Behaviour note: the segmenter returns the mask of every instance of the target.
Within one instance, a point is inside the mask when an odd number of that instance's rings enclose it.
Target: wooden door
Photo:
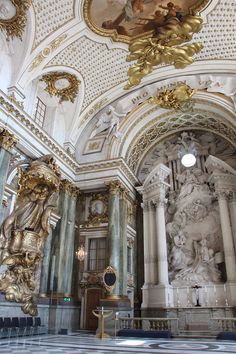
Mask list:
[[[91,330],[96,330],[98,326],[98,321],[97,317],[93,315],[92,310],[94,310],[99,306],[99,302],[102,296],[102,289],[88,289],[87,292],[87,298],[86,305],[87,303],[86,310],[86,329]]]

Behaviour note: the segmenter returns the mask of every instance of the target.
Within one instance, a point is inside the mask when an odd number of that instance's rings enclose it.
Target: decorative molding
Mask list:
[[[12,152],[12,150],[16,144],[17,144],[18,140],[15,136],[6,129],[2,127],[0,127],[0,147],[4,148],[4,149],[10,153]]]
[[[10,102],[9,98],[5,97],[0,92],[0,104],[1,108],[5,110],[7,115],[8,114],[14,119],[21,122],[28,130],[32,132],[34,136],[40,140],[40,142],[47,146],[50,150],[52,152],[61,159],[62,159],[64,163],[74,169],[74,174],[79,168],[79,164],[58,144],[44,131],[39,127],[38,127],[28,114],[24,112],[22,114],[22,109],[16,106],[14,102]]]
[[[80,82],[75,75],[67,73],[68,72],[50,72],[50,73],[43,75],[40,81],[44,81],[47,85],[45,89],[50,95],[51,96],[55,96],[59,97],[59,103],[62,103],[64,101],[71,101],[73,104],[78,93]]]
[[[178,130],[198,129],[215,132],[215,133],[224,137],[234,145],[236,140],[236,130],[229,122],[225,123],[220,115],[216,113],[198,109],[191,114],[185,113],[171,114],[164,114],[151,121],[142,129],[145,133],[139,137],[138,142],[137,140],[138,136],[135,136],[133,140],[130,144],[130,147],[126,154],[126,160],[131,170],[135,172],[137,170],[138,162],[145,151],[155,141],[159,141],[164,136],[168,134],[174,133]],[[146,116],[155,111],[155,109],[147,112],[139,119],[142,119]],[[169,116],[170,118],[163,120]],[[125,139],[126,135],[122,138]]]
[[[49,45],[42,50],[41,51],[34,59],[30,66],[28,70],[30,72],[37,68],[48,56],[60,46],[62,42],[64,42],[67,37],[67,34],[64,34],[51,41]]]
[[[106,98],[104,98],[102,99],[93,105],[92,106],[89,110],[83,117],[82,122],[81,120],[80,126],[81,126],[87,121],[89,117],[94,116],[96,112],[98,112],[105,104],[106,102],[107,104],[108,99]]]
[[[21,39],[23,35],[24,29],[26,25],[27,19],[27,11],[31,5],[31,0],[6,0],[1,4],[0,11],[0,30],[6,33],[7,39],[17,37]]]

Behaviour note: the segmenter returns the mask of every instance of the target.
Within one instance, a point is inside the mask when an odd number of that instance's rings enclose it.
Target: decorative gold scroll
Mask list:
[[[186,104],[187,103],[189,103],[191,98],[196,91],[189,86],[183,83],[184,84],[178,84],[174,89],[170,90],[165,90],[161,92],[155,97],[151,97],[148,101],[151,103],[158,105],[163,108],[168,109],[173,109],[178,110],[183,108]]]
[[[6,265],[8,268],[5,272],[0,274],[0,292],[4,293],[6,300],[23,304],[21,307],[24,313],[33,316],[37,315],[36,294],[34,293],[36,286],[35,275],[43,256],[44,244],[50,230],[49,221],[50,214],[55,208],[58,187],[60,182],[60,172],[56,164],[54,159],[50,154],[32,162],[26,170],[19,170],[19,188],[17,196],[17,200],[13,211],[4,221],[0,229],[0,265]]]
[[[31,4],[31,0],[4,0],[6,1],[0,4],[0,29],[6,33],[7,38],[11,38],[18,37],[22,39],[23,32],[26,25],[27,19],[27,11]]]
[[[135,40],[129,45],[129,49],[130,53],[127,57],[127,61],[132,61],[136,60],[137,62],[129,68],[128,73],[129,79],[125,89],[128,89],[139,84],[144,77],[153,71],[153,67],[164,64],[173,64],[177,69],[184,68],[188,65],[192,64],[194,55],[200,51],[204,46],[200,43],[193,43],[180,46],[179,45],[192,40],[193,34],[199,32],[202,27],[202,20],[200,16],[194,15],[185,15],[181,22],[176,23],[172,22],[168,23],[159,31],[148,38],[144,38]]]
[[[40,81],[44,81],[47,85],[48,86],[44,89],[52,96],[56,96],[60,98],[59,103],[61,103],[64,101],[70,101],[73,103],[77,95],[79,87],[80,82],[75,75],[70,74],[66,72],[53,72],[43,76]],[[61,87],[57,84],[59,83],[63,83],[67,85],[65,87]]]

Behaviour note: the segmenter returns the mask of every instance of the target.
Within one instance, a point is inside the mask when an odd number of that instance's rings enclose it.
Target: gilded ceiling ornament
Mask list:
[[[147,38],[143,38],[135,40],[129,45],[129,49],[130,53],[127,57],[127,61],[132,61],[136,60],[137,62],[129,68],[128,73],[129,79],[125,89],[128,89],[139,84],[144,77],[153,71],[153,67],[164,64],[168,65],[173,64],[178,69],[184,68],[188,65],[192,64],[194,55],[200,51],[204,46],[200,43],[192,43],[181,46],[179,45],[192,40],[193,34],[199,32],[202,27],[202,18],[197,15],[185,15],[177,22],[171,21],[172,17],[159,29],[159,27],[155,28],[155,32]],[[159,16],[164,16],[159,12]]]
[[[50,230],[49,219],[51,212],[55,209],[57,192],[60,181],[60,172],[56,164],[54,158],[50,155],[46,155],[32,162],[26,170],[19,170],[19,187],[16,204],[12,212],[4,221],[0,229],[0,265],[6,265],[8,268],[5,272],[0,274],[0,292],[4,293],[6,300],[22,304],[21,308],[24,313],[33,316],[37,315],[36,295],[34,292],[36,288],[36,274],[41,261],[43,257],[44,244]]]
[[[18,37],[22,39],[23,32],[26,25],[27,19],[27,11],[31,4],[31,0],[5,0],[0,2],[0,29],[6,33],[7,38],[11,38]]]
[[[152,97],[148,99],[148,102],[151,103],[158,105],[162,108],[169,109],[181,110],[185,107],[187,103],[189,103],[191,98],[196,91],[189,86],[183,83],[184,84],[178,84],[174,89],[170,90],[165,90],[159,93],[156,97]]]
[[[75,75],[64,72],[53,72],[42,76],[44,77],[42,77],[39,81],[44,81],[47,85],[48,86],[44,89],[51,95],[49,96],[56,96],[60,98],[58,103],[62,103],[64,101],[71,101],[73,104],[77,95],[79,87],[80,82]]]
[[[67,34],[63,34],[55,39],[36,56],[28,70],[29,72],[32,71],[38,67],[51,53],[52,52],[58,48],[61,44],[67,38]]]

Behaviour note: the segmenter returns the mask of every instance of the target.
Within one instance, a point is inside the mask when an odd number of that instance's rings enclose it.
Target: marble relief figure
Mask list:
[[[171,283],[175,285],[214,283],[221,281],[221,274],[217,262],[222,261],[221,246],[221,231],[219,221],[219,215],[213,199],[213,195],[209,187],[206,182],[206,174],[197,168],[184,170],[178,177],[181,187],[175,201],[176,206],[176,210],[172,217],[172,219],[167,225],[167,231],[169,238],[169,255],[168,259],[169,265],[169,274]]]

